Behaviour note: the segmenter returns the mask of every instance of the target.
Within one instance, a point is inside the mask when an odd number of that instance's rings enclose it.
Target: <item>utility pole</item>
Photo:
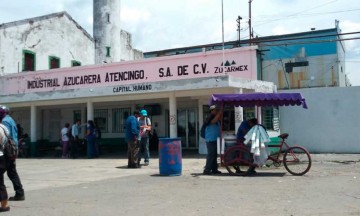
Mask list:
[[[241,15],[240,17],[239,15],[237,19],[236,18],[237,25],[238,29],[237,27],[238,33],[238,47],[240,47],[240,29],[241,31],[240,27],[240,23],[242,19]]]
[[[251,18],[251,4],[253,0],[249,0],[248,4],[249,2],[249,44],[251,47],[252,33]]]

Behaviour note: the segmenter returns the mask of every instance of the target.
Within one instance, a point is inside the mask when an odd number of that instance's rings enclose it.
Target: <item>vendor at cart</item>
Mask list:
[[[258,122],[256,118],[251,118],[253,119],[244,120],[240,125],[237,131],[237,143],[242,145],[245,140],[245,138],[244,138],[247,133],[253,126],[258,124]]]

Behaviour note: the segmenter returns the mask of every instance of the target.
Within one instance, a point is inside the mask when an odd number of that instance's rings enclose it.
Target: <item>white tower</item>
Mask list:
[[[95,63],[100,64],[114,62],[119,62],[121,58],[121,40],[120,36],[121,31],[120,26],[120,0],[93,0],[93,35],[95,42]]]

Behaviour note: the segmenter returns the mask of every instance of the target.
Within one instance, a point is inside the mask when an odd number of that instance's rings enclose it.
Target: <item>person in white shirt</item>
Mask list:
[[[62,148],[63,152],[62,154],[62,158],[68,158],[70,156],[69,153],[70,145],[69,128],[70,127],[69,123],[65,123],[65,125],[61,130],[61,134]]]

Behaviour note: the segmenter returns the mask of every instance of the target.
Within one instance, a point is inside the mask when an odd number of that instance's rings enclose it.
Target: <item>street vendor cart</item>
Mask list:
[[[281,140],[280,144],[272,145],[268,145],[260,144],[254,131],[254,135],[250,136],[251,141],[247,146],[246,143],[239,142],[235,145],[226,149],[224,152],[220,150],[220,162],[228,171],[231,175],[248,175],[250,168],[260,166],[255,162],[257,157],[261,156],[255,152],[254,143],[260,150],[262,147],[265,152],[267,148],[279,148],[273,155],[266,151],[266,156],[265,161],[270,160],[277,167],[283,164],[286,170],[293,175],[303,175],[309,171],[311,167],[311,157],[309,152],[303,147],[295,145],[288,145],[285,141],[290,134],[284,133],[278,136]],[[285,106],[301,106],[307,110],[307,105],[305,100],[300,93],[248,93],[246,94],[215,94],[211,96],[210,105],[216,105],[224,109],[225,106],[257,107],[256,108],[257,115],[259,111],[258,107]],[[222,150],[224,145],[222,137],[223,135],[222,131],[219,140],[220,144],[219,146]],[[221,119],[221,129],[223,122]]]

